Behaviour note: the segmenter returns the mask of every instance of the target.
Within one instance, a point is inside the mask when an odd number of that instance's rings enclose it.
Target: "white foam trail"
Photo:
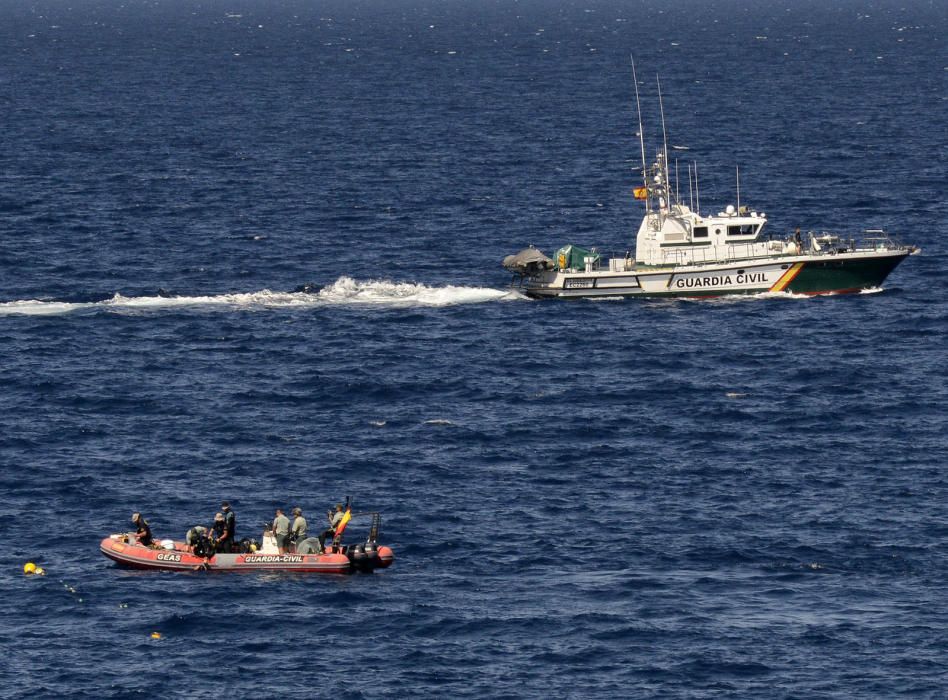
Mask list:
[[[750,294],[725,294],[720,296],[704,297],[683,297],[671,298],[677,301],[685,301],[693,303],[710,304],[732,304],[743,303],[767,299],[782,299],[809,300],[815,298],[811,295],[784,291],[778,292],[764,291]]]
[[[51,301],[27,300],[0,303],[0,315],[63,315],[83,310],[90,311],[156,310],[188,308],[211,308],[239,310],[269,308],[300,308],[333,305],[368,305],[406,307],[436,307],[504,301],[526,300],[525,296],[513,290],[457,286],[431,287],[423,284],[401,283],[386,281],[360,281],[347,277],[342,277],[316,294],[297,292],[278,292],[263,290],[259,292],[187,297],[127,297],[117,294],[112,298],[101,302],[73,303]]]
[[[50,315],[63,315],[84,308],[97,306],[92,303],[45,302],[36,300],[25,300],[4,303],[0,303],[0,316],[7,315],[35,315],[39,316]]]
[[[424,284],[396,283],[385,281],[376,281],[362,282],[346,277],[342,277],[332,284],[322,289],[317,296],[323,302],[341,304],[347,303],[415,306],[444,306],[495,301],[520,299],[525,297],[514,291],[497,289],[448,286],[444,287],[430,287]]]

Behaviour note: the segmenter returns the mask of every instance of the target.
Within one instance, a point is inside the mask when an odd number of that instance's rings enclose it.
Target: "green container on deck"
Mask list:
[[[600,259],[600,254],[589,249],[578,246],[572,244],[568,244],[557,251],[555,259],[558,269],[562,270],[567,269],[573,269],[584,270],[586,264],[585,257],[592,257],[597,264]]]

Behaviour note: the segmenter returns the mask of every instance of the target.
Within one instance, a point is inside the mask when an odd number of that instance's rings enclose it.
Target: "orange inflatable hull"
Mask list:
[[[196,556],[184,542],[174,541],[174,549],[155,548],[128,542],[124,535],[112,535],[102,540],[100,550],[107,557],[122,566],[130,568],[175,571],[279,571],[303,573],[325,573],[340,574],[358,571],[369,571],[390,566],[394,560],[394,552],[388,546],[377,546],[375,552],[369,555],[354,546],[345,548],[346,552],[307,554],[218,553],[208,558]]]

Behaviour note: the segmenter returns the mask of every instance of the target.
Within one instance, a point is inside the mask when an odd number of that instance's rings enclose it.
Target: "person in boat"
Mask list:
[[[221,505],[224,518],[225,530],[221,539],[222,549],[218,551],[231,552],[237,551],[236,542],[236,518],[235,514],[231,508],[229,502],[223,501]]]
[[[285,554],[290,524],[289,520],[285,515],[282,509],[277,508],[275,512],[275,517],[272,524],[272,527],[279,554]]]
[[[214,550],[218,552],[224,551],[221,545],[223,539],[226,531],[225,519],[223,513],[219,512],[214,515],[214,521],[210,529],[209,537],[214,546]]]
[[[185,536],[185,541],[188,546],[192,546],[196,544],[199,539],[207,536],[207,528],[199,524],[188,529]]]
[[[207,546],[209,541],[208,536],[208,529],[200,525],[196,525],[189,529],[186,534],[185,539],[187,545],[193,553],[201,555],[207,554]]]
[[[794,243],[796,244],[798,254],[803,252],[801,232],[799,227],[796,227],[793,237]]]
[[[140,544],[150,547],[153,543],[153,538],[149,524],[139,512],[132,513],[132,522],[137,528],[135,535],[136,539]]]
[[[307,528],[307,522],[303,516],[301,508],[295,507],[293,510],[294,520],[293,520],[290,539],[294,542],[300,542],[306,538]]]
[[[344,517],[343,504],[336,503],[335,510],[327,511],[327,518],[330,523],[330,527],[325,530],[318,536],[319,542],[319,551],[321,554],[324,549],[324,544],[327,537],[331,538],[335,536],[336,529]]]

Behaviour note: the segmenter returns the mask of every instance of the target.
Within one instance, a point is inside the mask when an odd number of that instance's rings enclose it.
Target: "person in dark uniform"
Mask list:
[[[219,552],[223,552],[222,544],[226,530],[225,519],[223,513],[217,513],[214,517],[214,521],[210,529],[209,537],[214,547],[214,551]]]
[[[223,536],[221,539],[222,547],[219,551],[229,552],[233,552],[237,551],[236,540],[236,518],[235,514],[231,509],[229,502],[223,501],[221,505],[224,517],[225,529]]]
[[[132,522],[136,527],[136,538],[141,545],[150,546],[153,544],[153,539],[149,524],[141,515],[138,511],[132,514]]]

